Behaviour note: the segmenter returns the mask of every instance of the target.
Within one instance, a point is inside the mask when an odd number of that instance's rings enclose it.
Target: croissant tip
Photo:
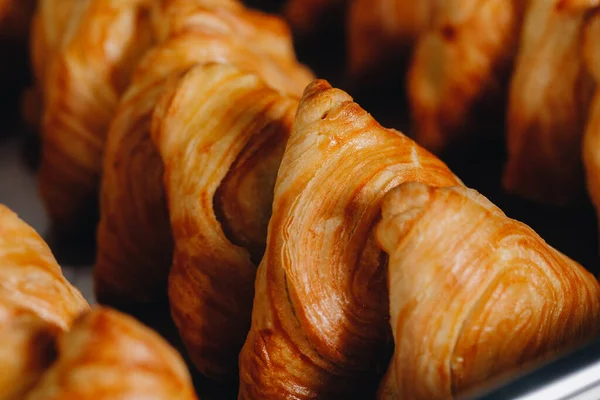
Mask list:
[[[304,89],[303,99],[307,99],[313,97],[318,94],[328,90],[333,89],[332,85],[328,81],[324,79],[315,79]]]

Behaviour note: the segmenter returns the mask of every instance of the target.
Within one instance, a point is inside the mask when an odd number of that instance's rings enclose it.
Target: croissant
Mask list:
[[[185,365],[178,353],[159,336],[130,317],[112,310],[103,308],[96,308],[77,320],[70,331],[58,339],[58,358],[45,373],[37,386],[26,395],[25,400],[76,399],[85,400],[140,399],[189,400],[196,399],[190,377]]]
[[[380,200],[388,190],[404,182],[416,181],[442,186],[462,184],[443,163],[399,132],[382,127],[344,92],[333,88],[326,81],[316,81],[308,86],[300,103],[278,174],[265,254],[258,270],[251,328],[240,356],[240,399],[319,398],[359,398],[372,388],[378,367],[387,361],[390,349],[387,340],[389,334],[385,257],[377,247],[372,231],[378,217]]]
[[[415,49],[408,75],[408,94],[417,143],[439,153],[461,138],[466,132],[473,131],[472,120],[483,110],[493,108],[497,114],[498,104],[509,75],[516,52],[524,5],[521,0],[500,0],[470,1],[453,0],[436,3],[432,11],[433,24],[421,36]]]
[[[208,1],[205,7],[176,0],[172,0],[163,11],[161,35],[173,34],[147,54],[137,67],[130,87],[124,95],[110,128],[106,149],[101,190],[101,213],[98,231],[98,251],[95,270],[96,293],[101,302],[112,304],[130,304],[156,302],[166,298],[166,283],[172,260],[173,242],[162,181],[163,167],[160,156],[150,137],[150,125],[153,111],[169,76],[184,72],[194,65],[215,62],[229,62],[244,70],[256,72],[271,86],[283,92],[299,93],[313,76],[296,61],[289,33],[286,26],[280,19],[243,8],[231,3],[215,5]]]
[[[34,15],[31,22],[30,43],[30,61],[34,84],[25,91],[23,98],[23,117],[32,130],[36,132],[40,130],[43,110],[43,101],[47,74],[50,66],[61,46],[65,33],[69,28],[70,22],[77,23],[75,19],[71,17],[77,8],[85,3],[72,0],[38,0]]]
[[[24,393],[34,385],[43,371],[53,360],[53,341],[56,334],[69,328],[73,320],[89,307],[79,292],[64,277],[50,250],[39,235],[5,206],[0,205],[0,338],[0,400],[21,399]]]
[[[106,132],[120,96],[128,83],[130,74],[137,60],[153,41],[149,7],[153,0],[92,0],[75,4],[63,36],[52,60],[45,59],[49,65],[44,76],[43,101],[43,146],[41,166],[39,174],[39,189],[54,226],[61,231],[69,233],[85,225],[96,201]],[[56,20],[65,22],[61,16]]]
[[[391,324],[396,344],[395,353],[379,392],[379,399],[448,399],[482,381],[527,362],[550,354],[598,333],[600,318],[600,286],[594,277],[578,264],[551,247],[526,225],[511,219],[484,197],[475,191],[462,187],[436,188],[420,183],[407,183],[389,192],[383,201],[381,221],[377,229],[377,241],[389,256],[388,276],[389,282]]]
[[[255,75],[242,72],[233,66],[213,64],[192,69],[166,93],[155,110],[152,133],[165,165],[165,184],[175,245],[173,264],[169,279],[169,297],[173,319],[196,367],[207,376],[223,381],[237,372],[237,358],[249,329],[256,268],[264,250],[276,175],[297,106],[297,100],[280,94],[269,87]]]
[[[413,46],[421,35],[429,28],[436,2],[429,0],[421,1],[401,0],[356,0],[350,3],[347,19],[348,67],[350,75],[357,78],[380,73],[384,66],[391,65],[397,66],[395,61],[408,58]]]
[[[594,84],[582,57],[581,35],[585,21],[585,13],[575,6],[582,1],[532,1],[528,8],[515,71],[511,82],[507,123],[507,136],[508,158],[503,183],[507,190],[533,200],[559,204],[569,203],[581,194],[583,182],[581,154],[582,139]]]

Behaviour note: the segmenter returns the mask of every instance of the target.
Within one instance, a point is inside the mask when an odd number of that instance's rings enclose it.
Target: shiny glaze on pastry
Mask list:
[[[266,251],[258,270],[251,329],[240,355],[240,399],[268,399],[359,398],[374,389],[368,383],[377,376],[377,367],[386,362],[389,354],[389,329],[385,255],[377,248],[372,230],[379,215],[380,200],[389,189],[409,180],[444,186],[461,184],[443,163],[399,132],[382,127],[344,92],[333,88],[325,81],[315,81],[306,89],[298,110],[277,178]]]
[[[486,198],[475,191],[463,187],[435,188],[419,183],[407,183],[391,191],[383,201],[382,219],[377,229],[377,240],[389,256],[388,275],[389,279],[391,324],[396,344],[395,353],[379,393],[380,399],[449,399],[476,384],[530,361],[554,354],[559,350],[592,337],[600,331],[600,286],[594,277],[581,266],[551,247],[530,228],[524,224],[509,218]]]
[[[123,98],[110,129],[104,163],[104,172],[101,191],[101,218],[98,230],[98,252],[95,273],[96,291],[100,301],[112,304],[123,303],[146,303],[166,298],[166,282],[172,259],[172,237],[162,181],[163,167],[161,159],[150,137],[150,126],[152,113],[168,77],[183,73],[194,65],[214,62],[231,63],[244,70],[256,72],[271,86],[283,92],[300,93],[313,75],[296,61],[289,32],[280,19],[242,8],[231,2],[214,5],[214,1],[192,7],[190,3],[179,0],[171,0],[160,13],[169,16],[157,21],[164,27],[156,29],[163,35],[173,34],[149,52],[137,67],[132,83]]]
[[[276,175],[298,102],[270,88],[256,75],[243,72],[231,65],[213,64],[194,68],[168,89],[155,111],[152,133],[165,165],[164,179],[175,246],[172,268],[169,279],[169,298],[173,317],[188,351],[198,370],[207,376],[219,380],[231,379],[237,371],[238,355],[249,329],[256,269],[264,249]]]

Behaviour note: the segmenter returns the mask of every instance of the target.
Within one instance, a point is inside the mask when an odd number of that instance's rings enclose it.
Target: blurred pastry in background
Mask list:
[[[524,2],[517,0],[496,0],[472,1],[451,0],[437,3],[431,7],[431,25],[424,30],[416,45],[407,79],[408,95],[415,137],[418,143],[438,154],[462,139],[470,132],[482,131],[480,123],[494,121],[500,126],[504,115],[506,89],[516,53],[519,34],[521,27]]]
[[[152,0],[93,0],[74,3],[67,19],[62,7],[56,8],[49,6],[38,10],[42,28],[46,28],[59,37],[48,36],[47,30],[33,37],[44,41],[32,45],[36,54],[35,61],[43,108],[42,127],[42,157],[38,180],[40,193],[50,217],[55,231],[67,234],[95,226],[98,189],[107,130],[122,93],[126,88],[137,61],[153,42],[153,34],[150,17]],[[55,27],[51,21],[47,26],[43,25],[47,17],[58,23],[67,23],[66,27]]]
[[[48,247],[41,237],[12,211],[0,204],[0,338],[0,400],[22,399],[24,395],[37,381],[54,360],[54,338],[61,332],[69,329],[74,319],[87,310],[88,306],[80,292],[67,281]]]
[[[573,1],[559,1],[531,0],[528,7],[515,69],[510,86],[507,121],[507,137],[508,159],[503,180],[504,187],[510,192],[534,201],[558,205],[566,205],[583,197],[583,183],[582,142],[595,83],[584,61],[582,39],[586,22],[586,12],[577,7],[573,11],[568,7]]]

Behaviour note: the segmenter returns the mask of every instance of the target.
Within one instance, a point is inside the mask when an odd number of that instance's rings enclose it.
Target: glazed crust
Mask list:
[[[161,159],[150,137],[150,128],[152,113],[163,90],[168,77],[183,73],[194,65],[215,62],[229,62],[244,70],[256,72],[271,86],[285,93],[299,93],[312,77],[309,71],[295,60],[289,32],[279,19],[242,8],[233,3],[201,6],[175,0],[165,6],[160,15],[169,16],[159,20],[161,35],[173,34],[147,54],[137,67],[132,84],[124,96],[110,129],[104,162],[104,172],[101,190],[101,218],[98,230],[98,253],[95,271],[96,292],[101,301],[112,304],[125,303],[144,303],[156,301],[166,296],[166,282],[172,259],[172,237],[162,181],[163,167]]]
[[[2,338],[0,345],[0,400],[21,399],[23,395],[37,380],[42,372],[53,360],[53,341],[56,334],[69,328],[73,320],[89,307],[77,289],[70,285],[63,275],[50,250],[41,237],[15,214],[4,206],[0,204],[0,334]]]
[[[128,316],[106,308],[96,308],[77,320],[70,331],[62,335],[58,342],[58,358],[43,376],[39,383],[24,399],[29,400],[132,400],[137,399],[160,400],[174,399],[191,400],[196,399],[190,377],[185,365],[179,354],[155,333]]]
[[[296,100],[279,94],[253,75],[228,65],[213,64],[194,68],[168,90],[155,110],[152,133],[165,165],[165,184],[175,245],[173,264],[169,280],[169,296],[173,318],[191,357],[199,371],[216,380],[232,379],[237,371],[237,358],[249,328],[256,268],[251,259],[260,260],[266,238],[266,228],[270,215],[275,178],[297,105]]]
[[[527,13],[516,67],[511,83],[507,124],[508,161],[505,172],[503,183],[506,190],[536,201],[561,205],[571,202],[581,196],[583,180],[581,153],[582,139],[593,90],[593,81],[585,65],[582,55],[582,37],[586,14],[575,6],[582,2],[560,1],[535,1],[530,3]],[[569,12],[570,7],[577,12]]]
[[[315,81],[306,89],[300,104],[278,175],[265,255],[258,270],[251,328],[240,357],[240,399],[264,399],[363,398],[361,391],[375,390],[369,384],[376,376],[377,366],[387,361],[389,344],[386,340],[389,334],[385,258],[377,248],[372,233],[378,214],[380,200],[388,190],[406,181],[420,181],[443,186],[461,184],[444,164],[399,132],[383,128],[344,92],[333,88],[325,81]]]
[[[394,356],[380,390],[379,399],[448,399],[478,383],[530,361],[546,356],[591,337],[599,331],[600,307],[600,287],[595,278],[582,267],[548,245],[529,227],[508,217],[488,200],[474,191],[463,187],[435,188],[420,183],[409,183],[391,191],[385,198],[382,208],[383,217],[377,229],[377,241],[389,255],[389,279],[391,324],[396,344]]]
[[[45,63],[49,65],[44,76],[43,146],[42,159],[39,176],[39,191],[57,230],[66,233],[76,230],[87,215],[94,212],[101,169],[106,133],[121,94],[128,84],[131,71],[139,58],[152,42],[152,33],[148,8],[153,0],[90,0],[76,4],[70,15],[67,29],[62,30],[63,36],[52,60],[44,58]]]
[[[479,109],[494,106],[496,116],[502,117],[497,111],[502,108],[502,94],[507,83],[516,51],[521,24],[524,2],[520,0],[450,0],[436,3],[433,7],[431,27],[421,36],[416,47],[408,75],[408,93],[417,142],[429,149],[439,153],[458,140],[467,132],[474,129],[472,123]]]

